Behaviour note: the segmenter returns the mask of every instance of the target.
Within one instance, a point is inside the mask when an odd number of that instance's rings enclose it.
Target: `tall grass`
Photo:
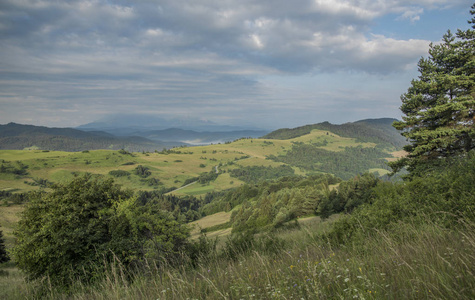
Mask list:
[[[128,274],[118,261],[108,264],[108,274],[93,286],[77,283],[68,293],[52,288],[40,290],[40,285],[29,284],[29,291],[12,293],[10,299],[33,298],[39,295],[51,299],[354,299],[475,299],[475,223],[464,222],[456,232],[431,223],[422,225],[408,221],[400,224],[397,230],[389,231],[368,230],[365,242],[338,248],[333,248],[318,237],[322,222],[278,233],[271,246],[268,242],[271,238],[264,236],[251,241],[252,245],[236,255],[227,255],[226,246],[221,250],[202,260],[194,267],[187,265],[175,267],[150,263],[139,272]]]

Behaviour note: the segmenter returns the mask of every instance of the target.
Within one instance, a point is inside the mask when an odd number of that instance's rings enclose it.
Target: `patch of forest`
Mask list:
[[[351,147],[345,147],[343,151],[334,152],[319,148],[309,144],[295,143],[290,151],[283,155],[278,156],[270,155],[266,158],[278,162],[282,162],[309,171],[329,173],[346,180],[351,178],[358,174],[366,172],[371,168],[375,168],[388,169],[385,158],[388,154],[377,148]]]

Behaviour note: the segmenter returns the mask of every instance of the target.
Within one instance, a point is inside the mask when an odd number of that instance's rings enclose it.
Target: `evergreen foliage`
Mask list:
[[[401,110],[404,114],[403,121],[393,123],[394,127],[402,131],[402,135],[406,137],[411,143],[404,148],[408,153],[406,157],[391,165],[396,172],[406,165],[410,171],[414,171],[420,166],[429,164],[441,158],[464,155],[475,147],[475,29],[475,16],[470,22],[473,28],[463,31],[459,29],[455,36],[449,31],[444,36],[441,44],[431,45],[428,58],[422,58],[418,63],[420,75],[418,79],[413,80],[407,92],[401,96],[402,103]],[[475,15],[475,3],[472,7],[471,15]]]

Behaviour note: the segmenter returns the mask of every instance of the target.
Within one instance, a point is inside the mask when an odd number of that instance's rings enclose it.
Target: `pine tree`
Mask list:
[[[475,29],[475,17],[469,23],[473,24],[472,28],[464,31],[459,29],[455,36],[449,31],[444,35],[442,43],[437,45],[431,44],[428,59],[422,58],[418,63],[420,75],[417,80],[413,80],[407,92],[401,96],[402,103],[401,110],[404,114],[403,121],[395,122],[393,126],[397,129],[411,142],[404,149],[408,152],[408,156],[390,165],[396,172],[406,165],[412,173],[419,167],[446,157],[461,156],[475,148],[475,129],[474,125],[475,117]],[[475,3],[470,11],[473,17],[475,14]]]

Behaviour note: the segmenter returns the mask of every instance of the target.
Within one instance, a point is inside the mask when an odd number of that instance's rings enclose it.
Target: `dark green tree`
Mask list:
[[[462,156],[475,147],[475,128],[474,124],[475,98],[475,29],[475,17],[468,23],[473,24],[472,29],[460,30],[454,35],[449,31],[444,36],[441,44],[430,44],[429,57],[421,59],[418,64],[420,75],[418,79],[412,81],[407,93],[401,96],[402,103],[401,110],[404,114],[402,121],[395,122],[393,126],[397,129],[409,140],[410,144],[403,148],[409,153],[405,158],[391,164],[392,170],[397,171],[406,166],[412,173],[418,168],[447,157]],[[473,17],[475,14],[475,3],[470,11]]]
[[[151,172],[148,167],[140,165],[139,165],[134,169],[134,173],[139,176],[145,178],[151,175]]]
[[[32,279],[48,276],[54,285],[67,286],[74,280],[80,279],[86,282],[100,278],[107,267],[104,262],[119,261],[125,266],[136,266],[153,252],[153,257],[161,257],[168,258],[183,246],[188,235],[188,229],[177,223],[169,213],[163,213],[156,209],[150,214],[150,209],[140,205],[136,199],[131,197],[131,192],[122,190],[111,179],[105,180],[86,175],[75,179],[69,183],[54,185],[51,193],[39,192],[33,195],[26,206],[16,231],[17,243],[13,250],[13,257],[18,266]]]
[[[3,235],[3,233],[0,229],[0,263],[6,262],[10,260],[10,259],[6,250],[5,243]]]

